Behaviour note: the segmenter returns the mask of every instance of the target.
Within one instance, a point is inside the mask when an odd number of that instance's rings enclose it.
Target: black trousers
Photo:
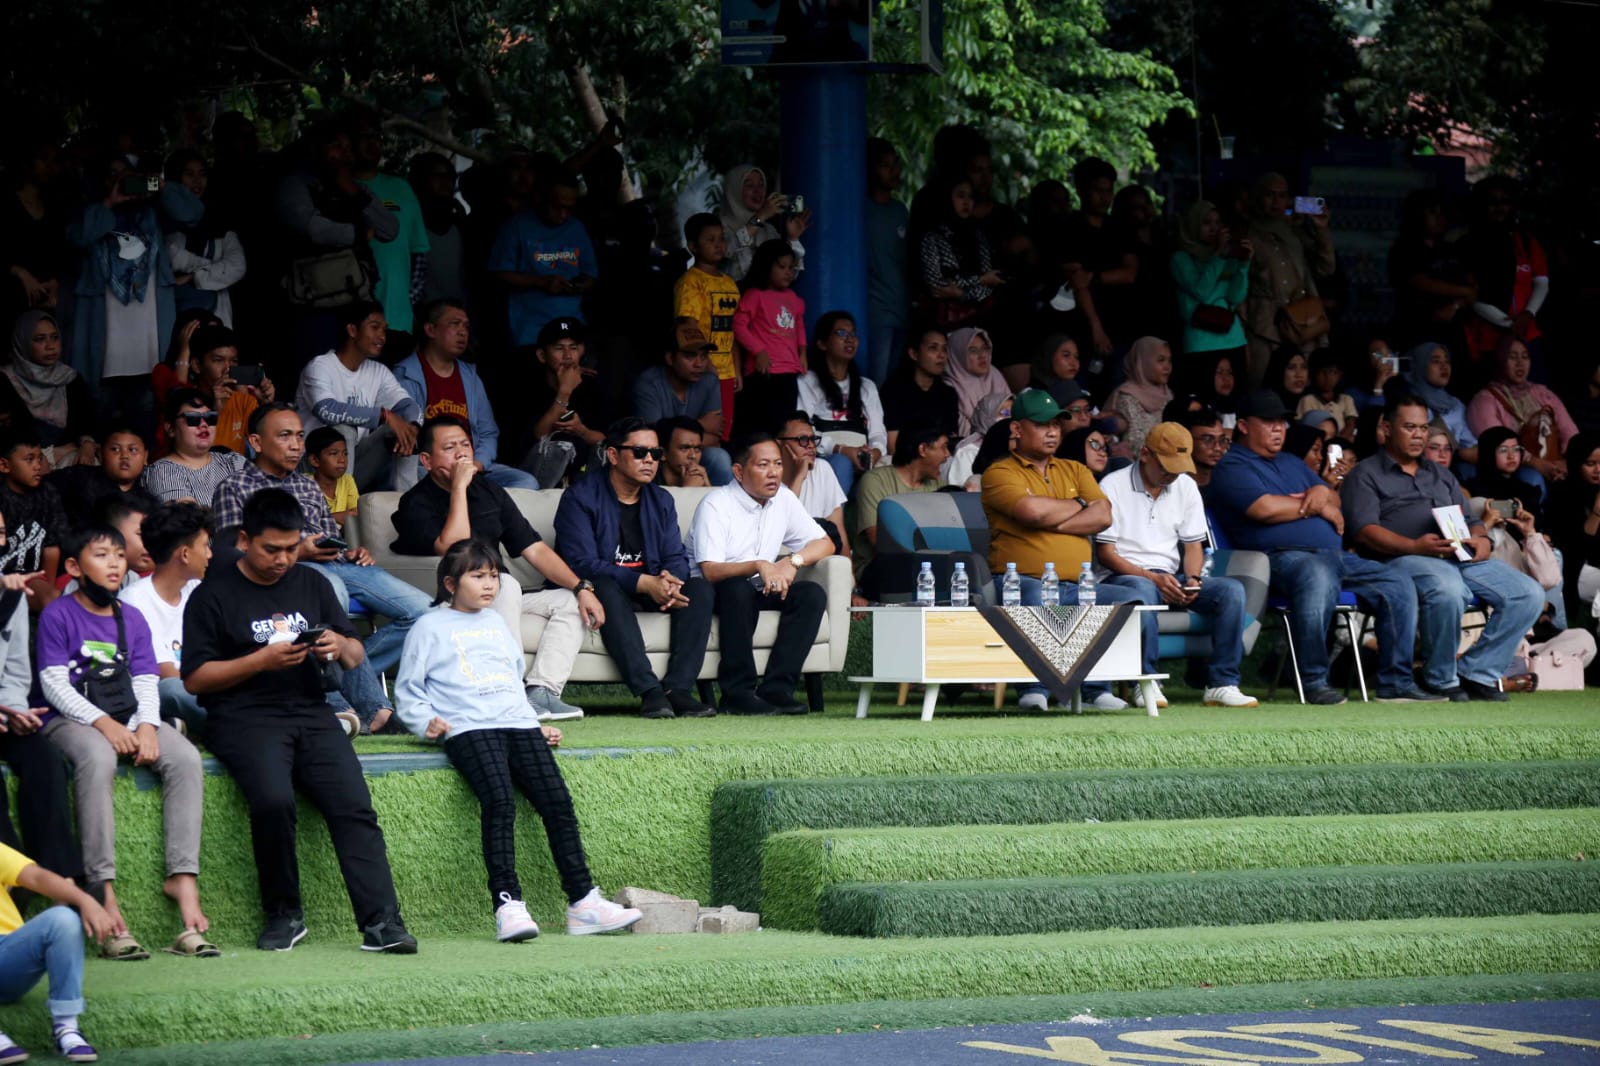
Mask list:
[[[253,717],[250,711],[211,720],[209,747],[234,778],[247,800],[263,910],[270,916],[302,913],[296,845],[296,790],[303,792],[325,819],[358,926],[362,928],[399,913],[384,840],[360,763],[331,710],[299,717]]]
[[[595,592],[605,612],[606,620],[600,631],[602,642],[621,673],[623,681],[634,695],[640,696],[654,688],[692,693],[704,660],[712,623],[715,596],[710,583],[701,578],[691,578],[682,586],[689,605],[669,611],[670,633],[670,651],[666,675],[658,680],[650,666],[636,612],[659,612],[659,607],[647,596],[630,596],[613,578],[601,577],[594,580]]]
[[[578,824],[571,798],[541,731],[534,729],[476,729],[445,740],[444,752],[478,798],[481,808],[482,847],[493,909],[500,907],[502,892],[514,901],[524,898],[515,867],[516,791],[522,792],[543,820],[552,857],[569,902],[576,903],[594,888],[580,839]]]
[[[70,772],[60,752],[39,733],[23,735],[0,733],[0,755],[18,781],[17,826],[13,826],[9,813],[6,787],[0,782],[0,842],[22,852],[42,867],[69,879],[83,876],[83,863],[74,830],[69,790]]]
[[[818,582],[795,581],[784,599],[756,590],[747,578],[729,578],[716,583],[716,614],[720,624],[720,661],[718,679],[724,697],[752,694],[787,702],[798,684],[802,666],[814,642],[827,605],[826,591]],[[752,639],[761,610],[777,611],[781,614],[776,641],[769,658],[766,674],[758,689]]]

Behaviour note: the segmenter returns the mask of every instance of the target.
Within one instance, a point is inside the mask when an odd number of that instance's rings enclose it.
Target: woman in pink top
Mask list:
[[[1526,345],[1514,336],[1506,336],[1494,351],[1494,379],[1471,400],[1466,413],[1468,425],[1479,437],[1489,428],[1499,426],[1513,430],[1526,451],[1525,464],[1537,471],[1548,481],[1560,481],[1568,475],[1563,450],[1579,430],[1557,394],[1544,386],[1527,381],[1532,361]]]
[[[795,253],[786,241],[777,239],[764,242],[757,250],[743,281],[744,291],[733,319],[734,337],[744,352],[744,379],[740,400],[741,408],[748,406],[752,415],[751,430],[770,430],[796,409],[798,378],[806,372],[805,303],[790,287],[798,271]]]

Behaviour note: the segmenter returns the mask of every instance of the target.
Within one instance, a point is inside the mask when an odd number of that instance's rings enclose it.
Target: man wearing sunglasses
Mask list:
[[[590,582],[605,612],[599,635],[629,690],[640,699],[644,718],[709,717],[716,711],[693,696],[709,638],[714,604],[713,590],[704,578],[691,576],[672,494],[653,482],[665,455],[654,429],[641,418],[631,417],[614,422],[605,433],[605,466],[589,473],[563,493],[553,522],[562,557],[579,577]],[[639,614],[664,615],[671,639],[666,674],[657,678],[648,655]],[[663,620],[658,617],[646,622],[658,636]]]

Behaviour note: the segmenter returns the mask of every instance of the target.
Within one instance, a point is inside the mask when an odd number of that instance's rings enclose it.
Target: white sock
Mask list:
[[[78,1030],[78,1026],[79,1016],[73,1016],[53,1016],[53,1028],[57,1031],[64,1029]]]

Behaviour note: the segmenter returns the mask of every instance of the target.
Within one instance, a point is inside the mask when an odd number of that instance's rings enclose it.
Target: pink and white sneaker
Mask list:
[[[637,909],[623,907],[602,897],[600,890],[596,886],[583,898],[567,908],[567,934],[572,935],[584,935],[606,933],[628,928],[642,918],[642,912]]]
[[[498,895],[501,902],[495,913],[497,931],[496,936],[497,941],[517,943],[536,938],[539,934],[539,927],[529,914],[524,902],[510,898],[509,893],[502,892]]]

